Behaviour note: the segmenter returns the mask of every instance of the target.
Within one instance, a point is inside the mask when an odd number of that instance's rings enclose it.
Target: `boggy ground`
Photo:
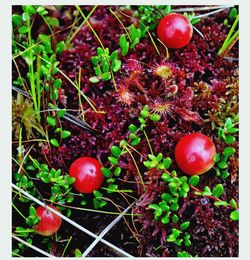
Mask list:
[[[121,70],[114,75],[119,91],[115,91],[112,81],[91,84],[88,79],[95,74],[90,58],[95,55],[99,44],[86,23],[73,40],[71,46],[58,55],[59,67],[71,80],[77,79],[81,67],[81,89],[103,113],[95,113],[86,101],[82,101],[82,108],[85,113],[85,121],[97,131],[90,132],[66,121],[61,121],[63,129],[71,131],[71,136],[63,141],[59,148],[35,145],[30,154],[40,162],[48,163],[55,168],[67,173],[71,162],[82,156],[91,156],[99,159],[103,165],[108,165],[108,156],[110,156],[110,147],[128,136],[128,126],[136,121],[144,105],[148,105],[150,109],[156,110],[160,107],[168,111],[159,122],[150,122],[147,126],[146,131],[155,154],[161,153],[172,158],[171,170],[176,169],[179,177],[183,175],[174,161],[174,148],[179,139],[185,134],[198,131],[210,136],[215,144],[219,153],[226,146],[218,140],[217,128],[223,125],[227,117],[237,115],[238,93],[238,49],[237,44],[231,49],[230,56],[236,59],[218,58],[217,53],[228,32],[228,28],[222,24],[228,16],[228,10],[203,19],[195,26],[203,34],[204,38],[195,31],[190,43],[182,49],[169,50],[169,56],[167,60],[165,49],[159,43],[160,57],[157,53],[149,37],[144,37],[137,46],[121,59],[123,64]],[[132,198],[115,194],[109,194],[109,198],[125,209],[136,198],[137,202],[133,207],[133,212],[142,216],[132,218],[128,216],[114,227],[104,238],[135,256],[175,256],[178,251],[187,251],[193,256],[205,257],[238,256],[238,222],[229,220],[230,210],[224,207],[215,207],[212,200],[208,198],[205,202],[191,191],[186,199],[182,199],[178,213],[182,221],[191,221],[189,232],[192,244],[189,248],[183,246],[179,247],[164,240],[170,227],[154,221],[152,211],[147,209],[148,204],[155,202],[165,188],[158,172],[146,170],[141,162],[143,158],[134,153],[147,187],[145,194],[138,183],[137,171],[130,155],[124,155],[119,162],[122,172],[117,183],[120,189],[133,189]],[[119,36],[125,32],[121,25],[108,9],[119,11],[119,7],[99,6],[89,20],[104,45],[112,51],[119,47]],[[229,167],[230,177],[224,180],[216,176],[213,169],[200,177],[199,190],[222,182],[224,189],[223,200],[228,201],[233,198],[238,202],[238,140],[233,145],[237,152],[230,159]],[[73,210],[71,218],[97,234],[112,221],[113,216],[83,211]],[[78,92],[63,75],[58,75],[63,81],[59,98],[60,106],[79,111],[72,114],[80,116]],[[68,26],[73,23],[75,7],[65,6],[60,9],[51,11],[51,15],[58,18],[60,22],[59,33],[55,34],[56,41],[64,40],[69,32]],[[72,255],[75,248],[80,248],[82,252],[92,240],[64,223],[58,233],[64,237],[73,236],[73,242],[69,245],[68,256]],[[153,73],[159,65],[168,65],[170,75],[164,80]],[[111,256],[115,254],[100,245],[91,252],[91,256]],[[146,138],[142,138],[137,148],[144,157],[149,151]],[[60,255],[65,244],[53,242],[52,253]],[[127,105],[122,102],[122,89],[125,85],[131,97]],[[125,26],[138,23],[136,19],[120,15]],[[141,87],[127,83],[135,76]],[[43,184],[41,192],[45,198],[50,190]],[[87,15],[92,7],[82,7],[83,12]],[[103,210],[116,211],[115,207],[108,205]],[[46,28],[41,27],[36,33],[46,33]],[[21,223],[14,216],[13,225]],[[71,206],[79,206],[77,198]],[[134,6],[127,14],[133,15]],[[13,79],[17,73],[13,67]],[[26,72],[24,64],[22,72]],[[17,146],[13,144],[13,152]],[[91,195],[86,197],[91,201]],[[19,65],[22,69],[22,60]]]

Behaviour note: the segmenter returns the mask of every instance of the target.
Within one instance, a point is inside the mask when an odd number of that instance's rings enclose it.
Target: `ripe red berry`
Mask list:
[[[95,190],[99,189],[102,184],[104,180],[104,175],[102,174],[101,167],[102,167],[101,163],[97,160],[93,158],[89,157],[81,157],[73,162],[70,167],[69,172],[70,176],[75,178],[75,181],[73,185],[76,190],[82,193],[91,193]]]
[[[193,28],[190,22],[184,15],[173,13],[171,13],[162,18],[159,23],[157,29],[157,34],[159,39],[169,48],[174,48],[176,49],[181,48],[187,45],[190,41],[192,37],[193,33]]]
[[[199,175],[204,173],[208,171],[213,167],[214,163],[214,157],[216,153],[216,149],[214,144],[209,137],[203,134],[199,133],[195,133],[184,136],[180,140],[176,145],[175,152],[175,158],[178,165],[182,171],[188,175]]]
[[[39,223],[37,225],[33,226],[37,233],[44,236],[49,236],[57,232],[60,227],[62,222],[61,218],[44,207],[43,206],[39,206],[36,210],[36,214],[40,219]],[[52,208],[58,211],[59,211],[56,207],[52,206],[49,206]]]

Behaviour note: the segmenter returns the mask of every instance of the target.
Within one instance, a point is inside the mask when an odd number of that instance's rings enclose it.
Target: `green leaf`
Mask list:
[[[236,139],[235,138],[234,136],[226,136],[225,138],[225,142],[226,144],[230,144],[234,143]]]
[[[158,122],[160,119],[161,118],[160,115],[156,114],[151,114],[150,117],[151,120],[155,122]]]
[[[114,157],[108,157],[108,159],[112,164],[117,165],[118,164],[118,160]]]
[[[87,203],[87,201],[85,200],[83,200],[79,203],[83,206],[85,206]]]
[[[185,193],[188,192],[189,192],[190,188],[188,184],[189,183],[183,183],[181,188]]]
[[[69,131],[64,130],[62,131],[61,132],[61,138],[63,139],[68,138],[71,134],[71,132]]]
[[[173,203],[173,205],[172,203],[170,207],[172,211],[177,211],[179,209],[179,205],[177,203]]]
[[[36,11],[40,14],[46,9],[42,6],[39,6]]]
[[[229,118],[231,117],[227,118],[225,122],[224,127],[228,129],[233,127],[233,124],[231,118]]]
[[[144,161],[143,164],[148,168],[150,168],[151,162],[152,161]]]
[[[179,219],[179,218],[175,213],[172,217],[172,221],[175,223],[177,223]]]
[[[124,140],[121,140],[121,142],[119,144],[120,147],[125,147],[127,144],[126,140],[122,139]]]
[[[114,146],[111,147],[111,152],[114,157],[118,158],[120,155],[122,151],[121,150],[119,147],[114,145]]]
[[[227,156],[227,157],[232,155],[236,152],[235,148],[231,147],[226,147],[225,149],[224,147],[223,154],[223,155]]]
[[[167,182],[173,178],[167,173],[165,171],[161,176],[162,179]]]
[[[228,19],[233,20],[237,17],[238,13],[237,9],[234,7],[230,10],[229,17],[230,18]]]
[[[148,208],[156,210],[155,211],[155,215],[158,217],[160,217],[161,216],[163,212],[161,208],[156,204],[149,204]]]
[[[195,186],[199,183],[200,179],[200,177],[196,175],[194,175],[191,177],[190,178],[188,182],[190,185]]]
[[[99,62],[99,57],[97,56],[92,56],[91,59],[92,64],[95,66],[97,66],[97,65]]]
[[[230,215],[230,218],[234,221],[240,220],[239,219],[239,214],[238,210],[234,210],[236,211],[232,211]]]
[[[75,178],[73,177],[67,176],[67,181],[68,185],[70,185],[74,183],[75,182]]]
[[[98,77],[94,76],[92,77],[91,78],[90,76],[89,81],[94,84],[99,82],[100,81]]]
[[[164,168],[167,169],[170,167],[171,163],[171,159],[172,158],[168,157],[163,160]]]
[[[32,216],[36,216],[36,211],[35,207],[31,206],[30,205],[29,211],[29,215]]]
[[[58,140],[56,139],[50,139],[50,142],[53,146],[58,147],[60,146]]]
[[[224,192],[224,188],[222,184],[217,184],[215,188],[214,189],[213,188],[212,195],[216,197],[220,197]]]
[[[182,230],[182,231],[187,229],[189,226],[190,225],[190,221],[187,221],[185,222],[180,225],[180,230]]]
[[[102,75],[102,71],[100,65],[99,65],[94,68],[96,76],[100,77]],[[92,76],[92,78],[93,78],[93,77]]]
[[[74,252],[75,257],[82,257],[82,253],[81,252],[77,247]]]
[[[56,54],[60,54],[59,55],[63,52],[65,46],[65,42],[64,41],[60,41],[60,42],[56,44],[56,50],[55,48]]]
[[[232,127],[232,128],[227,129],[227,133],[235,133],[239,131],[239,129],[237,128]]]
[[[218,163],[218,167],[221,169],[224,169],[228,167],[227,163],[224,161],[222,161]]]
[[[134,133],[137,129],[137,127],[133,124],[132,123],[129,127],[129,131],[132,133]]]
[[[117,167],[114,172],[114,176],[119,176],[121,172],[121,168],[119,167]]]
[[[229,173],[228,171],[222,171],[221,174],[222,179],[224,179],[228,178],[230,174]]]
[[[104,195],[100,192],[96,190],[94,190],[93,193],[96,198],[102,198],[103,196]]]
[[[28,27],[24,25],[22,25],[18,30],[18,31],[20,34],[24,34],[28,32]]]
[[[157,161],[155,160],[153,161],[151,161],[150,164],[150,168],[155,168],[157,165]]]
[[[164,193],[161,195],[161,199],[167,202],[170,202],[171,198],[172,200],[172,195],[168,193]]]
[[[61,87],[62,83],[62,80],[60,79],[56,79],[53,81],[53,85],[56,89],[57,88]]]
[[[232,207],[236,209],[237,209],[237,204],[235,200],[233,199],[232,198],[229,202]]]
[[[119,41],[120,46],[122,50],[122,56],[124,56],[128,53],[129,47],[129,43],[128,43],[125,35],[123,34],[122,34]]]
[[[145,119],[143,117],[139,117],[138,119],[141,124],[141,125],[145,125]]]
[[[151,160],[155,160],[156,158],[154,155],[150,154],[148,154],[149,159]]]
[[[136,137],[133,141],[132,139],[131,145],[134,146],[138,145],[140,143],[141,139],[142,138]]]
[[[140,41],[139,38],[138,38],[134,39],[134,40],[131,44],[130,48],[133,49],[139,42]]]
[[[60,118],[64,116],[66,112],[66,109],[60,109],[57,113],[58,118]]]
[[[161,221],[164,225],[165,224],[169,223],[169,218],[167,216],[163,216],[165,217],[162,217]]]
[[[108,168],[102,167],[101,170],[103,174],[106,178],[109,178],[111,174],[111,172]]]
[[[21,25],[22,21],[22,19],[20,15],[14,14],[12,16],[12,23],[14,27],[17,27]]]
[[[118,58],[118,50],[114,50],[116,51],[112,51],[114,52],[110,55],[111,61],[117,60]]]
[[[188,239],[184,241],[185,246],[189,247],[189,245],[190,247],[192,243],[191,242],[191,241]]]
[[[142,110],[140,114],[143,118],[145,118],[149,116],[149,112],[150,111]]]
[[[172,228],[172,233],[175,238],[178,238],[182,232],[182,231],[179,230],[175,228]]]
[[[112,193],[116,191],[118,189],[118,185],[114,184],[110,184],[108,187],[108,191],[106,192],[111,193]]]
[[[133,42],[137,39],[138,39],[138,42],[141,36],[141,30],[138,28],[137,30],[133,24],[130,26],[130,35]]]
[[[36,8],[35,10],[34,6],[30,5],[25,5],[24,8],[25,12],[26,12],[32,15],[35,14],[36,14]]]
[[[115,60],[113,61],[111,66],[113,71],[116,72],[120,70],[122,64],[121,60]]]
[[[111,76],[109,72],[104,72],[102,75],[102,79],[105,81],[112,79],[111,78]]]
[[[216,154],[214,157],[214,162],[216,163],[220,161],[220,155],[221,154],[217,153]]]
[[[202,196],[211,196],[212,194],[212,193],[209,187],[207,186],[205,186],[204,190],[202,194],[204,195]]]
[[[157,163],[158,163],[162,160],[163,156],[162,153],[159,153],[156,158]]]
[[[52,127],[56,126],[56,119],[50,116],[47,116],[46,121],[49,125],[54,126]]]
[[[149,111],[149,109],[148,105],[145,105],[143,108],[144,111]]]
[[[229,204],[225,201],[215,201],[214,204],[216,206],[228,206]]]
[[[47,16],[45,18],[49,25],[53,26],[60,27],[60,24],[58,19],[53,17]]]
[[[179,257],[191,257],[193,256],[189,254],[185,251],[181,251],[183,252],[178,252],[177,255]]]

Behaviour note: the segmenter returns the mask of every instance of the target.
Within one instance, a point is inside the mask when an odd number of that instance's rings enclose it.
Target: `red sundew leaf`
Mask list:
[[[204,121],[197,112],[193,112],[183,108],[175,108],[175,112],[186,121],[191,122],[193,122],[200,125],[204,123]]]

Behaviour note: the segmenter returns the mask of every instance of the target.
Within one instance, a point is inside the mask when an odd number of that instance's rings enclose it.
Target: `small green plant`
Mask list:
[[[102,78],[102,80],[107,81],[111,79],[112,75],[111,76],[111,71],[116,72],[120,70],[121,66],[121,62],[118,58],[118,50],[115,51],[110,54],[108,48],[103,49],[99,47],[97,49],[97,55],[92,57],[91,56],[91,61],[94,66],[94,69],[96,76],[94,76],[89,79],[91,83],[98,83]]]
[[[230,156],[234,155],[236,151],[235,152],[235,148],[228,146],[223,149],[222,154],[218,153],[217,153],[214,158],[216,165],[214,168],[216,171],[216,175],[224,179],[228,178],[230,174],[227,170],[228,166],[227,162]],[[233,123],[231,118],[227,118],[223,127],[219,127],[218,132],[218,137],[221,142],[225,142],[228,145],[235,143],[236,138],[232,135],[238,132],[240,130],[236,127],[234,126],[237,125]]]
[[[135,28],[134,24],[133,26],[132,24],[129,29],[129,33],[127,34],[128,38],[128,41],[125,34],[122,34],[120,38],[119,42],[122,52],[122,56],[125,56],[128,52],[129,48],[133,49],[140,41],[141,35],[141,30],[139,28]],[[130,40],[130,44],[129,42]]]
[[[232,9],[229,15],[230,19],[235,19],[233,24],[229,31],[229,32],[222,45],[217,54],[219,56],[223,56],[230,50],[237,40],[238,38],[239,33],[239,29],[235,30],[238,24],[239,20],[239,14],[237,14],[237,10],[233,9]]]
[[[12,44],[13,60],[20,56],[24,59],[28,67],[28,72],[27,77],[30,87],[29,91],[32,98],[38,122],[40,122],[41,118],[40,113],[42,92],[43,90],[50,91],[50,96],[51,100],[56,100],[58,97],[58,90],[59,86],[54,86],[54,76],[57,72],[57,67],[58,63],[56,60],[56,56],[51,47],[51,37],[53,38],[53,33],[52,26],[59,26],[59,22],[57,18],[47,16],[47,12],[43,6],[38,6],[26,5],[22,6],[23,12],[21,15],[13,14],[12,19],[13,30],[18,32],[17,36],[13,35]],[[31,32],[33,23],[36,15],[40,15],[51,32],[51,36],[43,34],[40,34],[36,40],[32,38]],[[55,51],[56,53],[60,54],[64,47],[63,41],[56,44]],[[24,79],[19,77],[19,84],[24,85]],[[43,60],[50,61],[50,65],[44,63]],[[14,82],[18,83],[18,80]]]
[[[157,26],[160,19],[171,12],[171,5],[157,5],[153,6],[149,5],[142,5],[138,7],[137,11],[138,12],[134,14],[140,19],[139,29],[141,30],[141,34],[143,38],[146,35],[147,31],[147,30],[154,31]]]

